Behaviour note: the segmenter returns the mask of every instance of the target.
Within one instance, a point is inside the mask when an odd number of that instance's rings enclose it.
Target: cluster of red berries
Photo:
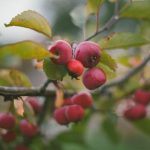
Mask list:
[[[15,130],[18,128],[15,128],[17,125],[16,117],[11,113],[9,112],[3,113],[5,112],[0,112],[0,128],[4,130],[1,130],[1,139],[6,143],[10,143],[16,140],[17,134],[16,134],[18,131]],[[19,131],[23,136],[25,136],[29,138],[31,138],[37,135],[39,131],[38,126],[33,124],[34,123],[30,123],[27,119],[22,119],[24,120],[19,121]],[[28,97],[26,100],[31,106],[33,109],[33,110],[35,113],[36,114],[42,111],[42,105],[38,102],[36,98],[32,97]],[[25,145],[21,144],[16,146],[15,150],[28,150],[28,149]]]
[[[125,118],[129,119],[130,120],[136,120],[140,119],[145,118],[147,111],[146,112],[146,107],[150,102],[150,93],[144,90],[137,90],[134,95],[134,99],[133,99],[135,103],[135,105],[133,106],[128,106],[130,107],[126,110],[125,110],[124,114]]]
[[[92,106],[93,102],[92,96],[88,93],[84,92],[80,92],[82,93],[79,93],[71,97],[64,100],[63,106],[59,108],[54,111],[54,117],[57,122],[62,125],[67,125],[72,122],[77,122],[81,120],[84,116],[85,112],[84,114],[84,109],[88,108]]]
[[[59,57],[57,58],[53,58],[51,59],[53,62],[54,63],[62,65],[66,65],[68,71],[71,76],[76,78],[82,74],[84,70],[84,67],[89,69],[84,72],[83,77],[82,79],[83,83],[87,89],[93,90],[97,88],[106,82],[106,76],[103,70],[99,68],[95,67],[98,63],[99,63],[101,54],[101,50],[98,44],[95,43],[90,41],[86,41],[82,42],[76,47],[75,52],[73,51],[69,43],[63,40],[57,40],[49,49],[49,51],[55,55]]]

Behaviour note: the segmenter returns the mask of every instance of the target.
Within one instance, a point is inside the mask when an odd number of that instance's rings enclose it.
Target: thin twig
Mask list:
[[[53,80],[48,79],[41,88],[41,92],[45,91],[48,86],[52,81],[53,83]]]
[[[120,17],[119,16],[119,0],[117,0],[115,4],[115,7],[114,14],[103,27],[98,30],[96,31],[98,32],[96,32],[92,35],[85,39],[85,41],[86,41],[90,40],[98,35],[103,32],[108,30],[109,28],[110,30],[110,26],[111,27],[118,21]]]

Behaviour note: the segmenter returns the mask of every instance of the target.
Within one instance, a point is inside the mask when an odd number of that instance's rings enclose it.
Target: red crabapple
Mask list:
[[[28,137],[32,137],[36,135],[38,132],[38,127],[37,126],[32,124],[28,121],[24,119],[24,121],[23,119],[20,123],[20,130],[22,134]]]
[[[77,47],[75,53],[75,58],[80,61],[83,65],[84,67],[91,68],[97,65],[100,59],[101,50],[99,46],[97,46],[99,45],[95,43],[90,41],[83,41],[85,42],[81,42]]]
[[[88,93],[86,92],[81,92],[79,93],[74,95],[71,99],[72,103],[75,104],[82,106],[83,108],[87,108],[92,106],[93,102],[92,96]]]
[[[15,125],[16,119],[15,121],[15,117],[10,113],[8,113],[0,112],[0,128],[8,129],[12,129]]]
[[[57,108],[54,112],[54,117],[57,122],[62,125],[66,125],[70,122],[67,120],[66,113],[67,106],[63,106],[65,107]]]
[[[77,60],[73,59],[71,59],[67,64],[67,68],[69,72],[70,75],[74,77],[78,77],[79,76],[83,73],[84,69],[84,68],[81,62]]]
[[[33,109],[35,113],[36,114],[40,113],[42,110],[42,105],[41,105],[36,97],[27,97],[26,100],[31,106]]]
[[[134,106],[133,106],[125,111],[124,114],[125,118],[129,119],[130,120],[136,120],[144,118],[146,115],[146,111],[145,106],[141,105],[142,104],[138,104]]]
[[[68,106],[68,108],[66,110],[66,117],[68,121],[69,119],[69,122],[77,122],[81,120],[82,118],[83,120],[84,114],[84,109],[79,105],[72,105]]]
[[[54,113],[54,117],[57,122],[62,125],[66,125],[70,123],[71,122],[77,122],[81,120],[84,116],[84,110],[81,106],[77,105],[70,105],[66,106],[56,109]]]
[[[142,90],[137,90],[134,95],[134,101],[140,104],[147,105],[150,101],[150,93],[146,91]]]
[[[53,58],[51,59],[54,63],[59,64],[67,64],[72,57],[72,49],[69,43],[63,40],[59,40],[55,42],[54,43],[49,49],[49,52],[53,53],[55,55],[59,57],[57,58]]]
[[[7,143],[13,142],[16,138],[16,132],[12,131],[7,131],[6,133],[2,134],[2,140]]]
[[[93,90],[104,84],[106,81],[106,76],[103,70],[99,68],[93,67],[95,68],[92,68],[84,72],[83,77],[83,83],[87,89],[92,90]]]

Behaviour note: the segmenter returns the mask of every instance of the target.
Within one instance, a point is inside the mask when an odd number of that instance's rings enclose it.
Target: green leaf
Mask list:
[[[87,13],[90,14],[96,14],[102,4],[104,0],[87,0],[86,9],[87,9]]]
[[[117,130],[117,125],[116,118],[114,117],[117,117],[112,114],[110,116],[110,114],[106,116],[105,117],[103,120],[102,124],[102,128],[105,133],[110,140],[115,143],[118,143],[120,139],[120,136],[118,131]]]
[[[117,74],[113,71],[115,70],[113,70],[108,66],[107,65],[100,62],[101,63],[98,63],[97,67],[101,68],[105,73],[108,79],[111,79],[115,77],[116,75]]]
[[[141,1],[137,1],[131,2],[133,3],[128,6],[123,7],[121,11],[121,15],[122,17],[133,18],[137,19],[150,20],[150,10],[149,12],[150,8],[150,0],[139,0]]]
[[[116,62],[115,61],[106,51],[102,50],[100,61],[102,63],[106,65],[111,69],[114,71],[116,70],[117,66]]]
[[[27,76],[21,72],[13,69],[14,70],[0,70],[0,86],[18,86],[27,87],[31,87],[31,83]]]
[[[100,47],[103,49],[112,49],[123,48],[136,47],[144,45],[150,43],[150,41],[147,40],[140,35],[139,34],[129,33],[120,32],[118,33],[114,33],[109,39],[108,37],[106,38],[101,39],[99,42]]]
[[[38,59],[42,59],[51,55],[50,54],[43,46],[38,43],[31,41],[23,41],[21,42],[10,44],[0,46],[0,58],[1,58],[11,55],[15,55],[21,57],[23,59],[34,59],[32,58]]]
[[[106,74],[109,79],[111,79],[115,77],[116,76],[115,71],[117,67],[117,65],[115,61],[106,51],[102,50],[100,61],[97,66],[98,67],[102,69]]]
[[[67,71],[65,66],[63,65],[58,65],[53,63],[50,59],[51,58],[48,58],[44,59],[44,61],[43,68],[48,78],[52,80],[63,80],[63,77],[66,75]]]
[[[77,26],[82,29],[83,29],[86,23],[86,18],[85,9],[83,5],[80,5],[76,7],[71,11],[70,15],[72,19],[72,22]]]
[[[22,27],[29,28],[36,31],[41,33],[49,37],[50,38],[52,33],[50,32],[52,32],[48,22],[45,18],[36,12],[31,10],[27,10],[29,11],[25,11],[13,18],[9,24],[5,24],[6,27],[13,26],[18,26]]]
[[[133,125],[137,128],[144,133],[148,135],[150,135],[150,119],[146,118],[145,119],[134,121],[132,121]]]

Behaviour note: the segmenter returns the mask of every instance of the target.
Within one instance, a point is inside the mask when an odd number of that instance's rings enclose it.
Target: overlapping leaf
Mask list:
[[[51,29],[51,28],[47,20],[42,16],[36,12],[31,10],[27,10],[29,11],[25,11],[13,18],[9,24],[5,24],[6,27],[13,26],[18,26],[22,27],[29,28],[45,35],[49,37],[51,37],[52,32]]]
[[[0,86],[15,86],[30,87],[31,85],[31,83],[27,76],[21,72],[13,69],[14,70],[0,70]]]
[[[31,41],[21,41],[23,42],[19,42],[11,44],[4,45],[0,46],[0,58],[11,55],[15,55],[21,57],[23,59],[31,59],[35,58],[36,59],[42,59],[48,56],[50,56],[50,54],[43,46],[38,43]]]
[[[139,19],[150,20],[150,10],[149,12],[150,8],[150,0],[140,0],[142,1],[137,1],[131,2],[133,3],[129,5],[124,7],[121,11],[121,16],[123,17],[132,18]]]
[[[150,43],[150,41],[147,40],[140,35],[138,34],[131,33],[119,32],[120,33],[115,33],[110,37],[104,38],[99,41],[99,44],[102,49],[111,49],[124,48],[135,47],[144,45]]]
[[[103,2],[103,0],[87,0],[87,6],[86,4],[87,13],[90,14],[96,14]]]
[[[61,65],[54,64],[50,59],[51,58],[48,58],[44,59],[44,61],[43,68],[48,78],[52,80],[62,80],[65,75],[66,75],[67,71],[65,66]]]

